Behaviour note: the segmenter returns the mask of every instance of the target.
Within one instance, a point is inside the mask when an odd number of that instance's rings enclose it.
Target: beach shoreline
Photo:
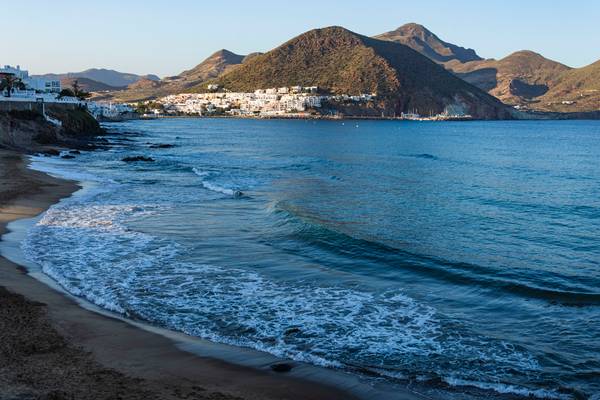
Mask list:
[[[25,396],[36,398],[67,398],[106,399],[115,397],[129,399],[155,398],[176,399],[353,399],[353,395],[336,388],[287,375],[228,363],[211,357],[203,357],[181,349],[174,341],[162,335],[138,328],[126,322],[84,309],[74,300],[28,275],[26,269],[0,256],[0,299],[6,312],[0,313],[0,323],[4,345],[0,357],[5,359],[0,368],[0,381],[4,393],[10,397]],[[22,154],[0,149],[0,235],[6,234],[8,222],[33,217],[40,214],[53,204],[77,191],[79,184],[54,178],[46,174],[28,169]],[[19,352],[24,342],[28,344],[23,351]],[[53,341],[51,345],[45,343],[49,338]]]

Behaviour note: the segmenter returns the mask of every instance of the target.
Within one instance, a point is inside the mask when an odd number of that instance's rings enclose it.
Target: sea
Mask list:
[[[533,121],[455,122],[270,120],[175,118],[107,124],[109,149],[82,153],[73,159],[33,156],[31,167],[84,183],[84,189],[49,209],[29,231],[21,246],[28,260],[72,294],[125,317],[216,342],[265,352],[281,358],[360,376],[365,379],[413,388],[437,398],[499,398],[600,399],[600,121]],[[149,156],[154,162],[123,162],[123,157]]]

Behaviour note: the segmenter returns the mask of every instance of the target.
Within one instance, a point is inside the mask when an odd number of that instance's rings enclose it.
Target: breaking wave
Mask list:
[[[210,181],[209,178],[211,175],[211,173],[202,171],[196,168],[192,168],[193,172],[201,178],[201,183],[203,187],[211,191],[235,197],[239,197],[243,196],[243,192],[239,190],[231,188],[220,186],[215,183]]]

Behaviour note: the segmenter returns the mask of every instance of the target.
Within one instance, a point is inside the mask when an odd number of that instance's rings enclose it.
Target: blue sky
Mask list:
[[[128,0],[77,1],[71,0],[19,0],[8,7],[13,18],[2,18],[2,31],[14,39],[6,41],[0,60],[0,64],[19,64],[36,73],[77,71],[92,67],[101,67],[142,74],[153,73],[163,76],[174,75],[195,65],[218,49],[226,48],[240,54],[268,50],[309,29],[338,24],[359,33],[373,35],[387,31],[409,22],[421,23],[445,40],[462,46],[474,48],[484,58],[501,58],[520,49],[534,50],[549,58],[577,67],[600,60],[600,0],[551,1],[529,0],[476,1],[472,0],[437,1],[347,0],[256,1]]]

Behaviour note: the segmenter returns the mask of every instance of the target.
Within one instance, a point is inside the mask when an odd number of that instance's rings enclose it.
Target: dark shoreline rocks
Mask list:
[[[273,364],[270,366],[271,370],[275,372],[282,373],[290,372],[293,368],[293,366],[291,364],[287,363],[276,363],[278,364]]]
[[[301,333],[301,329],[298,327],[291,327],[285,331],[284,335],[287,336],[293,335]]]
[[[105,135],[105,131],[85,108],[62,104],[48,104],[45,110],[46,115],[60,121],[60,124],[56,125],[45,118],[41,111],[36,108],[31,110],[24,110],[0,111],[0,144],[6,148],[27,153],[42,152],[49,146],[56,146],[85,149],[103,142],[98,136]],[[10,107],[21,108],[31,106],[27,103],[9,102]]]
[[[42,154],[46,156],[60,156],[60,151],[56,149],[48,149],[42,152]]]
[[[155,160],[153,158],[144,156],[130,156],[122,159],[123,162],[154,162]]]

